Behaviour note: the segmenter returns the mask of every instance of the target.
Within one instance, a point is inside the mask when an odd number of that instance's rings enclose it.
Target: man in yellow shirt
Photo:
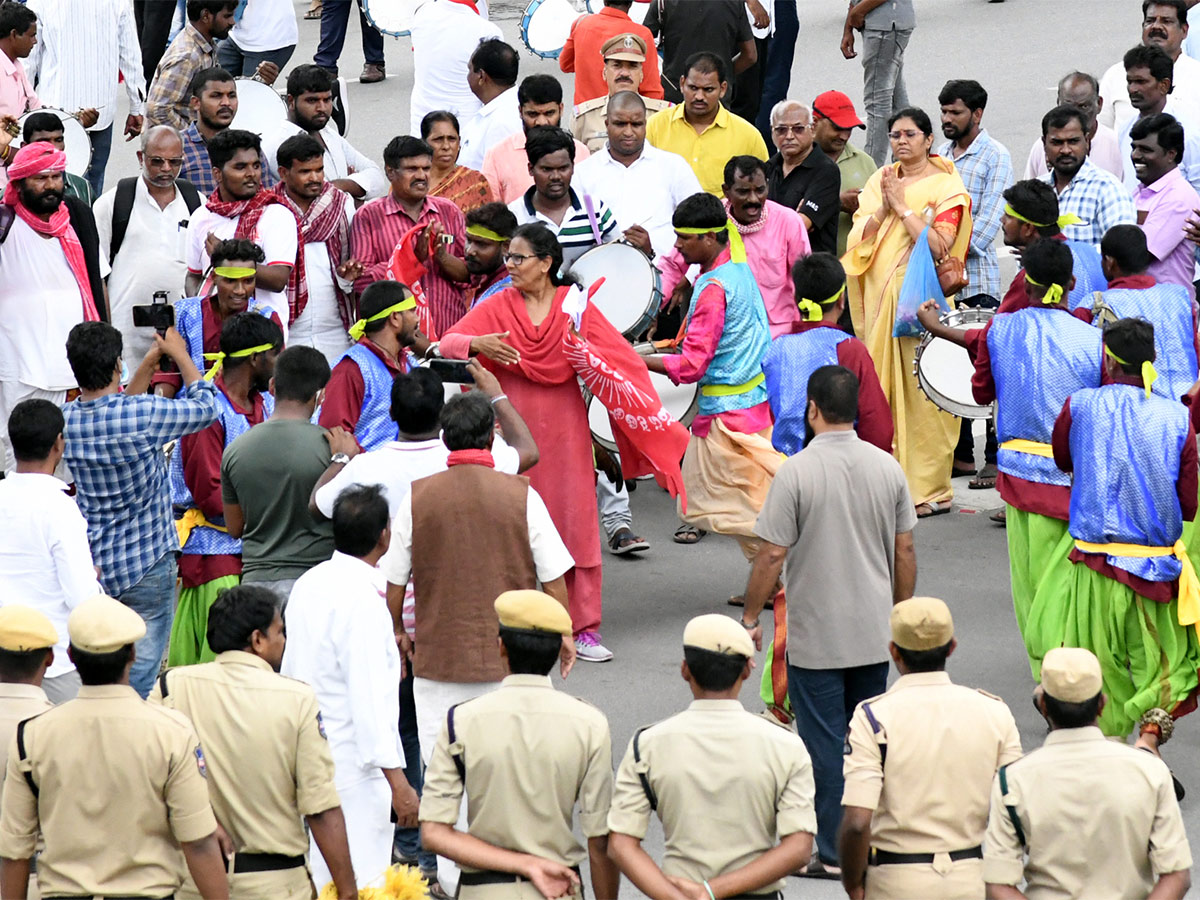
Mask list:
[[[687,59],[684,76],[680,80],[680,89],[685,102],[655,114],[647,121],[647,139],[654,147],[681,155],[691,166],[704,190],[720,198],[725,165],[732,156],[751,155],[765,161],[768,157],[765,141],[753,124],[725,109],[720,103],[728,89],[724,62],[712,52],[699,52]]]

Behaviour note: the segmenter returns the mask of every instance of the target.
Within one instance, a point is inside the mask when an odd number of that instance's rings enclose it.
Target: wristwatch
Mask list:
[[[330,460],[330,464],[337,464],[346,465],[350,460],[350,456],[343,452],[339,452],[332,455]]]
[[[756,619],[753,623],[748,623],[744,619],[740,622],[746,630],[751,631],[759,626],[759,623]]]

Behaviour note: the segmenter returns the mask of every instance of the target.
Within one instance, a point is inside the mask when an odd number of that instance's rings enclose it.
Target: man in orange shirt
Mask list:
[[[633,21],[628,14],[634,0],[604,0],[604,8],[594,14],[582,16],[573,23],[569,36],[558,58],[561,70],[565,73],[575,73],[574,104],[578,105],[594,98],[606,96],[608,92],[603,76],[603,59],[601,48],[612,37],[627,33],[640,37],[648,48],[654,48],[654,38],[648,28]],[[664,99],[658,53],[648,53],[645,63],[644,78],[638,90],[645,98]]]

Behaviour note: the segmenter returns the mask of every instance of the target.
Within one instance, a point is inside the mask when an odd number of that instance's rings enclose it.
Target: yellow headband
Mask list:
[[[1143,380],[1146,399],[1150,397],[1153,383],[1157,380],[1158,376],[1157,372],[1153,364],[1150,360],[1145,360],[1141,365],[1141,376]],[[1129,365],[1126,361],[1122,359],[1106,345],[1104,348],[1106,354],[1118,363],[1124,366]]]
[[[225,278],[234,279],[241,279],[256,275],[256,268],[219,266],[213,269],[214,274]]]
[[[1026,274],[1025,279],[1029,284],[1046,289],[1041,301],[1044,305],[1056,305],[1061,302],[1064,292],[1063,286],[1059,284],[1044,285],[1036,281]]]
[[[1017,212],[1010,204],[1006,204],[1004,210],[1008,215],[1018,220],[1034,226],[1040,228],[1048,227],[1052,224],[1056,225],[1060,228],[1077,224],[1084,224],[1084,220],[1072,213],[1067,213],[1059,216],[1054,223],[1042,223],[1035,222]]]
[[[505,237],[494,231],[481,225],[473,224],[466,225],[466,235],[484,240],[500,243],[507,242],[511,238]]]
[[[203,355],[205,360],[215,360],[215,364],[204,377],[206,381],[214,380],[223,368],[223,361],[228,358],[245,358],[261,352],[267,352],[274,348],[275,344],[263,344],[226,354],[222,352],[214,353],[207,353]]]
[[[743,240],[737,229],[735,222],[730,217],[724,225],[707,227],[677,227],[673,229],[677,234],[690,235],[699,235],[719,232],[723,230],[728,234],[731,258],[731,262],[740,263],[746,262],[746,254]]]
[[[843,295],[847,285],[843,283],[836,293],[827,299],[820,301],[815,301],[805,298],[801,299],[797,303],[798,308],[805,313],[804,321],[813,322],[821,321],[825,312],[822,308],[836,303]]]
[[[349,330],[349,336],[356,341],[360,340],[365,333],[365,329],[367,324],[387,317],[396,312],[400,312],[416,308],[416,298],[410,295],[403,300],[381,311],[370,317],[356,321]]]

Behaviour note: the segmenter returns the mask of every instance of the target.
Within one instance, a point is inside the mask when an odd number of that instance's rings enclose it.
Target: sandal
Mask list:
[[[1006,507],[993,512],[988,518],[993,522],[1006,527]]]
[[[968,483],[968,488],[972,490],[990,489],[995,487],[998,474],[997,467],[993,464],[986,464],[979,472],[977,477],[971,479]]]
[[[674,542],[681,544],[696,544],[708,533],[691,524],[683,523],[675,530],[673,537]]]
[[[977,473],[973,463],[960,462],[956,459],[952,466],[952,477],[973,476]]]
[[[941,502],[929,501],[915,506],[917,518],[922,519],[945,514],[951,512],[951,503],[945,501]]]
[[[304,14],[303,18],[306,20],[318,20],[322,18],[322,8],[321,4],[312,7]]]
[[[608,545],[611,553],[618,556],[641,552],[649,549],[649,543],[643,538],[635,535],[629,527],[621,527],[609,538]]]

